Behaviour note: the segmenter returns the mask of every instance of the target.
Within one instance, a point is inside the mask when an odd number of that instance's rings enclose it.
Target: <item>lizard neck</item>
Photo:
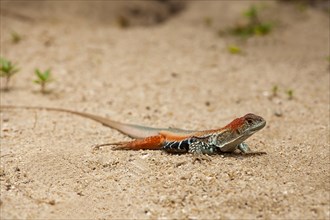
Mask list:
[[[242,116],[241,118],[237,118],[235,119],[230,123],[223,128],[225,130],[229,130],[234,131],[238,129],[244,125],[244,119]]]

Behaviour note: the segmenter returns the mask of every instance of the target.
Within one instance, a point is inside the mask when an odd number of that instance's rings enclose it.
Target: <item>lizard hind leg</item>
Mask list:
[[[112,143],[97,145],[96,148],[98,148],[102,146],[108,146],[110,145],[115,146],[111,149],[115,150],[142,150],[140,149],[147,150],[157,150],[161,149],[164,141],[164,137],[160,135],[156,135],[158,136],[151,136],[146,138],[133,140],[133,141],[122,142]]]

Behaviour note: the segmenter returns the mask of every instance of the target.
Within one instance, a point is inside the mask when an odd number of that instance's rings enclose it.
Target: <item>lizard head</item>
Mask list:
[[[234,120],[226,126],[221,130],[220,134],[216,135],[216,140],[214,141],[215,145],[219,147],[223,152],[231,152],[235,150],[239,144],[240,144],[245,140],[256,132],[262,129],[266,124],[266,122],[262,117],[249,113],[242,117],[238,118]]]
[[[251,113],[249,113],[241,117],[234,120],[225,127],[233,132],[235,132],[239,135],[247,135],[249,136],[263,128],[266,124],[266,121],[261,117]]]

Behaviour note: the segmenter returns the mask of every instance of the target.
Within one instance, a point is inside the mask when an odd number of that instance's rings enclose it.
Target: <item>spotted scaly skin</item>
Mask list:
[[[180,141],[166,142],[163,147],[165,151],[173,153],[186,153],[186,152],[198,154],[214,154],[224,152],[232,152],[237,149],[244,153],[252,152],[248,146],[244,141],[245,140],[256,132],[262,129],[266,125],[266,121],[262,117],[249,113],[242,117],[236,119],[223,128],[215,130],[203,131],[189,137],[184,140]]]

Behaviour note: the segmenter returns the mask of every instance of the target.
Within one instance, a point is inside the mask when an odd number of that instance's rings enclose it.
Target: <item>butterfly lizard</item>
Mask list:
[[[99,122],[105,126],[115,129],[128,136],[135,139],[131,141],[113,143],[109,144],[103,144],[97,146],[114,145],[114,149],[138,150],[142,149],[161,150],[172,153],[193,153],[212,154],[224,152],[232,152],[237,149],[244,153],[252,152],[248,146],[244,141],[256,132],[262,129],[266,125],[266,121],[261,117],[251,113],[235,119],[224,127],[217,129],[205,130],[201,131],[177,129],[178,128],[156,128],[143,126],[139,125],[122,123],[92,114],[59,108],[45,107],[11,106],[2,105],[0,109],[16,108],[31,109],[65,112],[81,116]]]

